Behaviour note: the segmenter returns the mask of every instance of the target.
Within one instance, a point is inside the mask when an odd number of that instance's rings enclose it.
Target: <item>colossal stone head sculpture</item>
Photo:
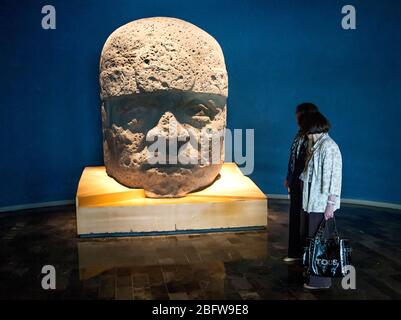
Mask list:
[[[127,187],[143,187],[147,197],[179,197],[197,189],[210,185],[217,177],[224,159],[223,139],[220,139],[219,161],[203,161],[211,151],[201,152],[202,132],[215,132],[224,130],[226,123],[226,101],[228,93],[228,82],[223,53],[217,41],[203,30],[187,22],[175,18],[156,17],[142,19],[131,22],[115,30],[108,38],[103,48],[100,63],[100,82],[101,88],[104,160],[108,175]],[[163,138],[167,143],[178,140],[176,150],[168,147],[166,153],[167,163],[154,163],[149,160],[149,151],[152,143],[158,138]],[[170,160],[175,158],[170,156],[173,152],[176,159],[182,154],[191,160],[189,164]],[[217,143],[209,143],[210,149]]]

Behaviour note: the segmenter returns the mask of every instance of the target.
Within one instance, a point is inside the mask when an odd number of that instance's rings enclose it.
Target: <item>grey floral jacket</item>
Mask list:
[[[340,202],[342,178],[342,157],[338,146],[330,136],[325,132],[313,146],[311,150],[311,157],[303,173],[301,174],[300,179],[304,182],[303,193],[303,210],[309,213],[313,212],[318,213],[322,213],[325,211],[329,195],[336,195],[334,210],[340,209]]]

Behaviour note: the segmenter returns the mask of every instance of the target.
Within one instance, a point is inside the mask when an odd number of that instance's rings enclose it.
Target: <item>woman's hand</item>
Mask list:
[[[326,208],[324,214],[325,219],[326,221],[334,217],[334,204],[328,203],[327,202]]]

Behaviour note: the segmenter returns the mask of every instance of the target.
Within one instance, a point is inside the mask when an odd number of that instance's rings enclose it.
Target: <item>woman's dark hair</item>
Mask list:
[[[303,129],[305,125],[304,123],[309,116],[311,114],[315,114],[313,113],[319,112],[318,107],[314,104],[309,102],[305,102],[301,104],[300,104],[296,107],[297,121],[300,131],[301,134],[305,134]]]
[[[315,134],[328,132],[330,128],[330,124],[328,120],[323,114],[319,112],[314,112],[316,113],[311,113],[302,117],[301,126],[301,131],[305,134]]]
[[[304,102],[306,103],[299,104],[296,108],[296,113],[298,113],[301,115],[310,113],[314,113],[319,111],[317,106],[315,104],[308,102]]]

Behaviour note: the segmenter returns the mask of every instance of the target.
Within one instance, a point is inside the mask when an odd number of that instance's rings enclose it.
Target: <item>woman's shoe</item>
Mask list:
[[[288,257],[283,258],[283,261],[286,263],[291,263],[296,262],[301,260],[301,258],[294,258],[290,257],[286,256]]]
[[[330,287],[332,286],[322,287],[311,286],[305,283],[304,283],[303,287],[305,288],[303,289],[312,290],[324,290],[332,288]]]

